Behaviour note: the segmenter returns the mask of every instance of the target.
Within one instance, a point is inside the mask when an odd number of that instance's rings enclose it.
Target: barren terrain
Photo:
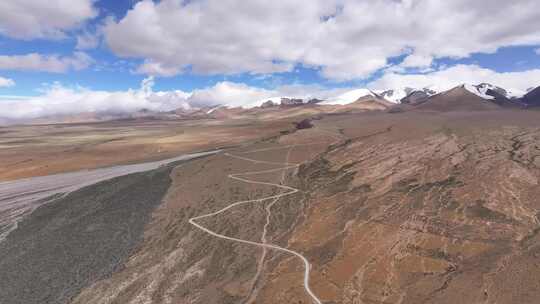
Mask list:
[[[91,164],[95,166],[157,157],[148,151],[162,148],[169,153],[228,145],[224,152],[142,174],[125,176],[82,189],[37,208],[0,245],[0,297],[8,303],[194,303],[378,303],[537,303],[540,299],[538,256],[540,252],[539,219],[540,112],[535,111],[503,110],[498,108],[441,110],[435,106],[402,112],[336,113],[316,116],[306,128],[290,131],[306,114],[285,119],[269,119],[257,124],[240,120],[184,130],[147,125],[116,128],[136,129],[124,132],[147,132],[161,136],[138,135],[124,141],[127,157],[109,158]],[[104,151],[118,144],[114,141],[86,147],[59,162],[53,171],[75,168],[70,161],[90,159],[91,151]],[[184,145],[174,140],[167,146],[164,138],[175,138],[175,131],[201,141]],[[3,173],[4,178],[43,172],[22,164],[19,171]],[[42,151],[59,148],[48,143],[35,150],[37,160]],[[28,127],[17,127],[9,132],[44,132]],[[43,274],[28,282],[30,270]],[[207,140],[217,128],[221,129],[214,141]],[[91,238],[92,246],[77,250]],[[133,209],[129,202],[146,207]],[[70,125],[61,128],[90,128]],[[161,144],[149,144],[151,137]],[[70,262],[55,270],[67,258]],[[206,129],[205,140],[198,137]],[[99,260],[88,257],[99,253]],[[140,141],[145,148],[135,149]],[[92,125],[91,131],[103,126]],[[43,288],[52,283],[56,288]]]
[[[0,180],[7,180],[103,167],[121,164],[130,164],[171,158],[188,152],[210,150],[224,146],[234,145],[265,136],[272,136],[292,127],[291,121],[287,119],[262,123],[257,121],[243,120],[226,121],[209,119],[192,121],[131,120],[81,124],[64,124],[0,127]]]

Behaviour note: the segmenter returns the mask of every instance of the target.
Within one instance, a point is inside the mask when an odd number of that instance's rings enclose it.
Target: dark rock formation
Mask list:
[[[267,108],[274,107],[275,105],[273,101],[271,100],[269,100],[265,102],[259,107],[263,108]]]
[[[527,106],[540,106],[540,86],[530,91],[519,100]]]
[[[303,99],[287,98],[281,98],[281,105],[284,106],[293,106],[302,105],[303,103]]]
[[[306,103],[311,104],[316,104],[322,102],[323,100],[315,98],[313,98],[307,101],[309,102]]]
[[[414,91],[410,93],[405,97],[400,100],[401,103],[406,104],[418,104],[423,102],[427,100],[430,96],[429,94],[424,91]]]
[[[312,128],[313,126],[310,119],[305,119],[299,122],[295,123],[296,129],[305,129]]]

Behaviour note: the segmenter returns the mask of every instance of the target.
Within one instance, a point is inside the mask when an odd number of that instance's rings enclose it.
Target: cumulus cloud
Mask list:
[[[399,66],[401,67],[408,68],[427,68],[431,66],[433,62],[433,58],[434,57],[425,55],[417,54],[412,54],[410,55],[409,55],[401,62]]]
[[[75,88],[71,88],[65,87],[57,83],[45,89],[42,95],[38,96],[23,98],[13,98],[9,97],[4,99],[0,102],[0,118],[11,120],[27,119],[57,115],[68,115],[88,112],[93,113],[130,113],[138,110],[145,109],[160,111],[165,111],[188,106],[185,99],[190,95],[180,91],[158,92],[152,92],[153,78],[146,78],[141,84],[141,88],[136,90],[118,91],[97,91],[79,87]]]
[[[140,65],[134,72],[137,74],[143,74],[155,76],[162,76],[166,77],[173,76],[179,73],[180,69],[176,67],[172,66],[165,66],[164,64],[157,62],[147,61]]]
[[[109,20],[104,29],[107,44],[118,56],[140,58],[146,61],[137,71],[146,74],[169,76],[188,71],[204,74],[267,73],[289,71],[297,64],[318,68],[323,77],[335,80],[346,80],[366,77],[375,71],[388,66],[388,58],[403,55],[409,55],[402,64],[406,67],[428,67],[433,59],[445,57],[460,58],[477,52],[490,53],[503,46],[540,44],[540,15],[536,0],[521,0],[519,6],[504,0],[455,1],[415,0],[396,1],[392,0],[371,1],[365,0],[317,0],[295,1],[281,0],[269,1],[217,0],[195,1],[162,0],[158,2],[144,0],[138,2],[120,21]]]
[[[223,82],[218,83],[213,86],[188,92],[184,92],[180,90],[153,92],[154,77],[148,77],[142,81],[139,89],[123,91],[99,91],[82,88],[68,88],[57,83],[44,89],[42,95],[33,97],[21,98],[7,97],[0,102],[0,119],[19,120],[58,115],[68,115],[88,112],[93,113],[130,113],[144,109],[156,111],[168,111],[180,108],[185,109],[226,105],[233,107],[244,106],[280,94],[276,91],[253,87],[241,83]]]
[[[63,73],[72,70],[80,70],[88,67],[93,61],[93,60],[90,56],[83,52],[73,52],[75,53],[71,56],[45,55],[36,53],[32,53],[23,55],[0,55],[0,69],[5,70],[34,71],[40,71],[58,73]]]
[[[131,113],[143,109],[147,109],[155,111],[168,111],[180,108],[185,109],[209,107],[224,105],[231,107],[247,107],[256,106],[271,98],[282,97],[307,98],[316,97],[321,98],[340,94],[347,89],[329,89],[316,85],[290,85],[269,89],[252,87],[245,84],[223,81],[209,87],[187,92],[179,90],[153,92],[154,77],[147,77],[141,83],[140,88],[135,90],[119,91],[99,91],[82,88],[68,88],[57,83],[44,89],[41,95],[33,97],[4,97],[0,103],[0,120],[19,120],[58,115],[69,115],[88,112],[93,113]]]
[[[250,86],[246,84],[224,81],[209,87],[199,89],[189,92],[178,90],[155,92],[153,88],[155,81],[153,77],[144,78],[139,89],[123,91],[99,91],[82,88],[69,88],[56,84],[46,88],[40,96],[23,98],[5,97],[0,101],[0,120],[20,120],[55,115],[66,115],[86,112],[101,113],[130,113],[143,109],[158,111],[167,111],[180,108],[185,109],[208,107],[223,105],[231,107],[250,107],[260,105],[266,100],[282,97],[300,98],[307,99],[311,98],[330,99],[357,88],[329,88],[314,84],[310,85],[296,84],[278,86],[272,89],[268,89]],[[517,72],[500,73],[474,65],[457,65],[426,73],[405,74],[389,69],[378,79],[367,84],[368,89],[377,90],[408,87],[426,87],[438,90],[447,90],[464,83],[476,84],[486,82],[503,87],[517,95],[525,93],[528,88],[540,86],[540,69]]]
[[[99,46],[100,42],[100,37],[98,33],[94,33],[84,32],[83,33],[77,36],[76,39],[76,49],[81,50],[93,49]]]
[[[377,90],[382,90],[390,88],[401,88],[405,87],[422,88],[426,87],[435,89],[440,91],[447,90],[464,83],[475,84],[486,82],[509,90],[517,94],[524,94],[528,88],[540,86],[540,69],[536,69],[519,72],[505,72],[501,73],[475,65],[456,65],[431,72],[415,74],[403,74],[392,71],[385,72],[382,77],[368,84],[368,87]]]
[[[220,105],[225,105],[231,107],[250,107],[259,106],[264,102],[270,99],[278,99],[282,97],[307,99],[314,98],[324,99],[336,96],[350,89],[351,88],[328,88],[318,85],[308,85],[300,84],[282,85],[272,89],[267,89],[249,86],[245,84],[224,81],[207,88],[194,90],[187,100],[190,105],[194,107],[204,107]]]
[[[204,106],[227,105],[232,107],[236,107],[252,103],[265,98],[268,98],[276,94],[276,92],[260,88],[252,87],[242,83],[225,82],[221,82],[209,88],[195,90],[188,99],[191,105],[200,107]]]
[[[0,77],[0,87],[10,87],[15,85],[15,83],[12,79]]]
[[[4,35],[10,37],[20,39],[29,39],[38,38],[57,39],[65,37],[66,31],[79,27],[84,22],[89,19],[96,17],[98,12],[94,5],[95,0],[19,0],[15,1],[0,1],[0,35]]]

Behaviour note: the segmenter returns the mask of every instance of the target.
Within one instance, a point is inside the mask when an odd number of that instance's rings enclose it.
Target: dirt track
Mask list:
[[[321,301],[310,288],[309,282],[311,265],[307,259],[302,254],[292,250],[275,245],[266,243],[265,240],[266,230],[269,222],[265,223],[262,239],[260,243],[227,236],[213,231],[197,223],[198,219],[216,216],[230,209],[240,205],[249,204],[255,204],[262,203],[269,200],[273,200],[273,203],[269,204],[270,207],[280,198],[296,193],[299,189],[279,184],[258,181],[251,179],[245,178],[245,176],[251,176],[259,174],[265,174],[271,172],[278,172],[298,168],[300,164],[292,164],[287,161],[283,163],[265,161],[229,154],[228,156],[255,163],[262,163],[280,165],[285,166],[280,168],[265,170],[231,174],[227,177],[250,184],[265,185],[287,190],[288,191],[279,194],[251,200],[235,202],[215,212],[190,218],[189,222],[196,227],[213,236],[222,239],[242,243],[279,251],[291,254],[301,259],[304,265],[304,279],[303,283],[306,291],[312,299],[314,303],[321,304]],[[267,222],[271,215],[267,214]]]

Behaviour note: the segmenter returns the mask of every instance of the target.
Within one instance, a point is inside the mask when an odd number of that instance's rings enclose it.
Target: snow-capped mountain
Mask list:
[[[407,87],[384,90],[372,90],[365,88],[361,88],[343,92],[334,96],[325,96],[325,98],[317,98],[317,96],[276,96],[255,101],[241,106],[241,108],[248,109],[257,107],[262,108],[268,108],[277,106],[286,107],[318,104],[321,105],[345,105],[360,101],[360,102],[373,100],[384,103],[388,106],[392,104],[402,104],[417,105],[440,93],[448,92],[447,90],[439,89],[435,89],[431,87],[419,88]],[[497,104],[503,106],[509,105],[514,106],[521,105],[520,98],[525,93],[518,90],[506,89],[486,83],[482,83],[477,85],[465,84],[458,86],[469,92],[486,100]],[[214,108],[209,108],[207,114],[211,114],[216,108],[231,108],[231,105],[221,105]]]
[[[363,97],[369,96],[374,97],[378,97],[378,95],[374,92],[368,89],[361,88],[363,89],[357,89],[349,91],[335,97],[329,98],[324,101],[323,101],[319,104],[336,105],[344,105],[352,103]]]
[[[484,99],[491,100],[495,99],[495,97],[487,94],[488,87],[486,86],[479,86],[468,84],[464,84],[463,87],[465,89],[469,92],[474,94]]]
[[[522,97],[526,93],[521,91],[513,89],[504,89],[500,87],[487,83],[482,83],[477,85],[465,84],[463,86],[466,90],[484,99],[490,100],[501,99],[514,99]]]
[[[310,99],[299,97],[293,97],[277,96],[279,97],[264,98],[266,99],[259,100],[253,103],[242,106],[243,108],[247,108],[260,107],[266,108],[274,106],[291,106],[300,105],[304,104],[309,103]]]
[[[409,87],[405,87],[403,88],[391,89],[378,92],[378,95],[390,102],[397,104],[403,103],[407,103],[407,97],[414,95],[417,97],[419,95],[425,96],[426,98],[435,94],[438,92],[429,88],[424,88],[420,89]]]
[[[415,90],[415,89],[408,87],[404,87],[406,88],[397,89],[393,89],[387,90],[380,92],[379,93],[380,96],[388,101],[398,104],[401,100],[402,99],[408,95],[413,91]]]

